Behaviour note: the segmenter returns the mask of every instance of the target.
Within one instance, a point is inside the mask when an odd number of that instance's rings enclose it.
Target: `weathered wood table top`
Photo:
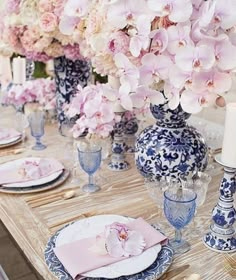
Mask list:
[[[0,194],[0,218],[16,241],[28,259],[45,280],[55,280],[56,278],[51,274],[46,265],[44,259],[44,250],[47,242],[51,235],[66,224],[70,222],[94,215],[105,214],[113,214],[124,215],[136,218],[141,216],[151,223],[160,222],[164,222],[167,228],[167,222],[160,218],[160,212],[155,204],[149,196],[143,183],[143,179],[138,173],[134,165],[133,157],[129,155],[128,160],[131,164],[132,168],[124,172],[112,172],[107,169],[104,163],[101,173],[107,182],[102,185],[101,191],[94,194],[86,194],[81,191],[80,187],[85,180],[87,180],[87,175],[80,170],[78,176],[81,183],[77,186],[70,185],[70,178],[62,185],[52,190],[33,194]],[[205,247],[200,237],[196,235],[193,229],[193,225],[189,225],[184,235],[192,246],[190,251],[182,255],[175,258],[173,263],[169,270],[175,269],[185,265],[189,265],[188,269],[173,277],[166,277],[165,275],[160,279],[180,280],[193,273],[201,274],[201,280],[230,280],[234,278],[229,275],[224,266],[224,259],[223,255],[211,251]],[[0,163],[27,156],[54,157],[63,162],[64,158],[65,146],[67,139],[59,135],[58,131],[55,125],[46,126],[45,136],[41,140],[47,145],[47,149],[39,152],[31,150],[31,147],[34,142],[28,131],[27,148],[23,153],[14,155],[9,152],[13,149],[21,147],[21,144],[5,149],[0,149]],[[218,188],[222,173],[221,169],[214,177],[209,187],[205,204],[198,210],[194,225],[203,231],[207,231],[211,220],[211,212],[218,199]],[[1,108],[1,115],[0,126],[10,126],[14,123],[13,118],[14,115],[11,109]],[[62,196],[65,191],[72,188],[76,191],[76,196],[66,201]],[[174,230],[170,225],[166,233],[169,236],[173,236]],[[6,155],[6,150],[10,153]],[[232,255],[236,258],[236,254]]]

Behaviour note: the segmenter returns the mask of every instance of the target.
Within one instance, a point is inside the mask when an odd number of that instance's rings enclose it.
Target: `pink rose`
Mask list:
[[[58,24],[58,20],[56,16],[53,13],[47,12],[43,14],[42,15],[40,19],[40,23],[39,24],[41,29],[45,32],[51,32],[55,30]]]

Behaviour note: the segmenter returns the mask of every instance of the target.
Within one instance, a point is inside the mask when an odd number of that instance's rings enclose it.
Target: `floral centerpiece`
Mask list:
[[[73,3],[74,10],[86,13],[90,9],[83,23],[85,27],[84,36],[87,47],[80,49],[84,56],[90,58],[97,73],[104,75],[111,75],[116,77],[120,80],[119,97],[127,109],[143,106],[145,102],[159,104],[167,100],[170,108],[175,109],[180,104],[186,112],[195,113],[199,112],[201,108],[214,102],[218,95],[223,94],[231,88],[231,72],[236,66],[236,58],[232,55],[236,50],[236,39],[235,29],[236,21],[235,12],[236,4],[235,0],[228,0],[226,4],[220,0],[205,1],[201,0],[126,0],[112,1],[108,0],[80,1],[73,1],[69,0],[64,3]],[[71,18],[68,14],[64,24],[64,32],[70,28],[70,33],[74,28],[69,24],[72,19],[77,17],[75,12]],[[165,100],[160,91],[164,91]]]
[[[75,37],[62,34],[58,26],[63,25],[63,13],[65,0],[7,0],[0,10],[1,17],[0,22],[0,29],[1,33],[0,38],[0,52],[4,53],[8,53],[11,51],[25,56],[28,58],[38,61],[46,61],[51,58],[58,57],[65,55],[69,59],[75,60],[81,58],[79,46],[80,40],[80,35],[78,31]]]
[[[26,81],[23,85],[12,85],[4,94],[2,100],[2,104],[7,105],[12,105],[16,108],[21,108],[25,105],[31,103],[37,103],[45,110],[54,110],[56,105],[56,93],[55,82],[49,78],[45,79],[39,79]]]
[[[103,138],[108,137],[114,126],[116,122],[120,121],[120,117],[115,114],[113,107],[112,100],[107,97],[106,92],[105,86],[101,84],[95,85],[90,85],[84,88],[79,85],[76,95],[72,99],[71,103],[64,106],[64,110],[69,118],[73,118],[79,116],[73,128],[73,134],[75,138],[79,137],[81,135],[85,132],[87,132],[89,136],[95,135],[99,136]]]
[[[136,108],[144,112],[152,103],[152,114],[159,119],[158,125],[144,132],[138,139],[136,161],[138,168],[143,175],[168,176],[172,173],[176,176],[205,168],[207,148],[200,135],[187,127],[185,120],[190,114],[199,112],[202,108],[215,103],[216,99],[231,88],[232,80],[232,73],[236,68],[236,58],[232,55],[236,50],[236,35],[235,31],[236,21],[235,12],[236,4],[234,0],[223,1],[219,0],[111,0],[77,1],[67,0],[66,4],[73,2],[74,11],[88,11],[84,24],[84,38],[87,48],[81,48],[81,53],[92,61],[92,65],[97,73],[117,79],[119,86],[114,88],[112,84],[106,86],[106,98],[115,100],[126,110],[131,111]],[[70,20],[78,15],[74,14],[71,18],[68,14],[64,24],[64,32],[70,29],[70,33],[77,28],[70,25]],[[176,134],[172,134],[175,127]],[[164,142],[159,142],[161,138]]]
[[[32,60],[45,62],[52,58],[54,59],[54,67],[57,96],[57,112],[59,123],[65,122],[65,117],[62,111],[63,104],[69,103],[77,85],[85,86],[90,76],[90,64],[81,55],[80,46],[84,41],[83,36],[84,28],[83,21],[86,16],[86,12],[82,14],[76,10],[65,0],[3,0],[5,3],[0,11],[0,53],[7,54],[10,52],[18,53]],[[73,27],[73,33],[69,32]],[[66,32],[65,29],[65,22],[66,24]]]

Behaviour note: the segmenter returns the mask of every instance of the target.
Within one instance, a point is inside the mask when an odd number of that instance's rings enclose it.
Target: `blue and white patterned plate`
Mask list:
[[[118,278],[112,280],[153,280],[159,279],[168,269],[172,263],[174,254],[172,249],[168,245],[163,245],[161,250],[153,264],[143,271],[136,274],[131,275],[127,276],[122,276]],[[46,263],[49,269],[58,279],[63,280],[73,280],[73,279],[63,266],[55,254],[53,249],[55,248],[56,240],[61,231],[67,227],[74,223],[74,222],[65,226],[61,229],[56,232],[49,240],[46,246],[44,255]],[[81,276],[76,279],[93,280],[103,280],[107,278],[95,278],[85,277]]]

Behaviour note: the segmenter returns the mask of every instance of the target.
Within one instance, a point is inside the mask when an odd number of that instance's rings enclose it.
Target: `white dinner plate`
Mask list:
[[[48,183],[54,180],[59,177],[62,173],[63,171],[63,169],[61,169],[47,176],[37,179],[31,180],[24,182],[20,182],[8,184],[3,184],[2,186],[6,188],[23,188],[41,185]],[[10,161],[1,165],[0,168],[2,170],[11,168],[14,169],[18,168],[27,160],[35,161],[37,162],[42,158],[32,157],[30,158],[22,158],[14,161]]]
[[[62,230],[59,234],[56,240],[55,245],[56,247],[78,240],[91,237],[104,231],[105,226],[113,223],[114,222],[127,223],[133,220],[132,218],[128,218],[123,216],[115,215],[98,215],[78,221],[70,225]],[[132,257],[116,263],[111,264],[83,274],[83,276],[88,277],[100,277],[110,279],[116,278],[122,276],[135,274],[146,269],[148,267],[156,260],[157,256],[161,249],[161,245],[159,244],[144,251],[141,255]]]
[[[0,145],[10,144],[11,143],[16,141],[22,137],[23,136],[20,135],[7,139],[0,140]]]

